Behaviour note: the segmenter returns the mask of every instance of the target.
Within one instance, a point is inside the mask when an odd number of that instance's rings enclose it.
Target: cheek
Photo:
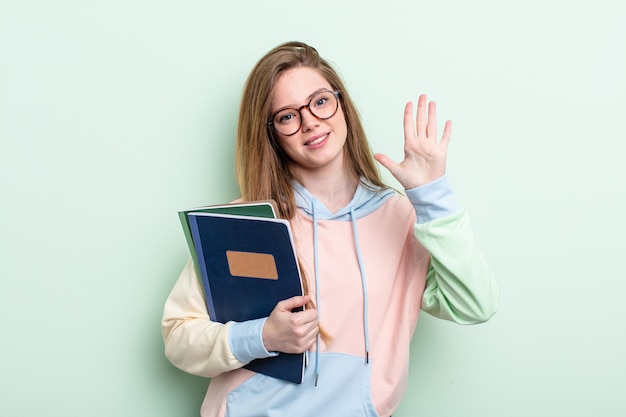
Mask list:
[[[336,115],[337,117],[337,128],[342,130],[343,131],[347,132],[347,121],[346,116],[341,105],[340,106]]]
[[[295,149],[294,142],[291,137],[287,137],[277,136],[276,139],[278,145],[285,154],[286,154],[293,159],[293,157],[295,153]]]
[[[340,119],[338,119],[338,122],[335,129],[337,133],[341,135],[344,142],[346,141],[347,137],[347,122],[342,114]]]
[[[283,137],[280,135],[276,135],[276,137],[275,139],[278,145],[282,150],[286,151],[286,147],[288,147],[289,143],[289,142],[288,138]]]

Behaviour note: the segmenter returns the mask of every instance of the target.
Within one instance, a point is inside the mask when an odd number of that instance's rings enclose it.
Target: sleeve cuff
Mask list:
[[[263,327],[267,318],[258,319],[242,322],[235,322],[229,327],[228,340],[231,351],[236,358],[242,363],[246,364],[255,359],[264,358],[278,355],[278,353],[268,352],[263,344],[262,337],[262,333]]]
[[[437,179],[421,186],[411,189],[405,191],[407,196],[414,207],[417,215],[417,223],[422,224],[434,220],[452,215],[458,212],[460,209],[450,185],[447,174]]]

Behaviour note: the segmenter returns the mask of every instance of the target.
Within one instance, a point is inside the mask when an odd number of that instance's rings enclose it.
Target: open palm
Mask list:
[[[404,149],[404,160],[397,163],[387,156],[379,153],[374,155],[375,159],[391,172],[394,177],[400,182],[405,189],[411,189],[423,185],[445,175],[447,150],[451,133],[452,124],[450,120],[445,122],[442,138],[438,142],[437,133],[436,104],[431,101],[427,106],[427,97],[423,93],[419,98],[416,118],[413,122],[413,102],[406,103],[404,114],[404,134],[405,138]]]

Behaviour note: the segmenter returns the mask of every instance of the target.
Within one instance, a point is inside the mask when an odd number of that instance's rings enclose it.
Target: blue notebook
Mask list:
[[[223,323],[230,321],[244,321],[268,316],[279,301],[298,295],[303,295],[302,283],[289,222],[283,219],[268,218],[210,213],[187,213],[196,252],[209,314],[212,320]],[[301,384],[304,372],[305,354],[281,354],[277,356],[254,360],[244,367],[256,372]]]
[[[194,212],[198,212],[217,213],[239,215],[276,218],[278,210],[276,203],[272,200],[264,200],[260,201],[243,202],[199,207],[178,211],[178,214],[190,252],[194,265],[196,266],[197,274],[201,282],[201,273],[198,267],[198,260],[192,237],[188,218],[188,214]]]

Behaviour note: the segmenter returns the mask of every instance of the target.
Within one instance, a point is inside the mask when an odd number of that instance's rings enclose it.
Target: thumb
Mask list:
[[[277,305],[278,309],[283,311],[287,311],[291,312],[292,310],[305,305],[310,301],[310,296],[305,295],[303,296],[295,296],[285,300],[280,301]]]
[[[384,154],[378,153],[377,152],[374,156],[375,160],[377,161],[393,174],[394,171],[397,165],[393,160]]]

